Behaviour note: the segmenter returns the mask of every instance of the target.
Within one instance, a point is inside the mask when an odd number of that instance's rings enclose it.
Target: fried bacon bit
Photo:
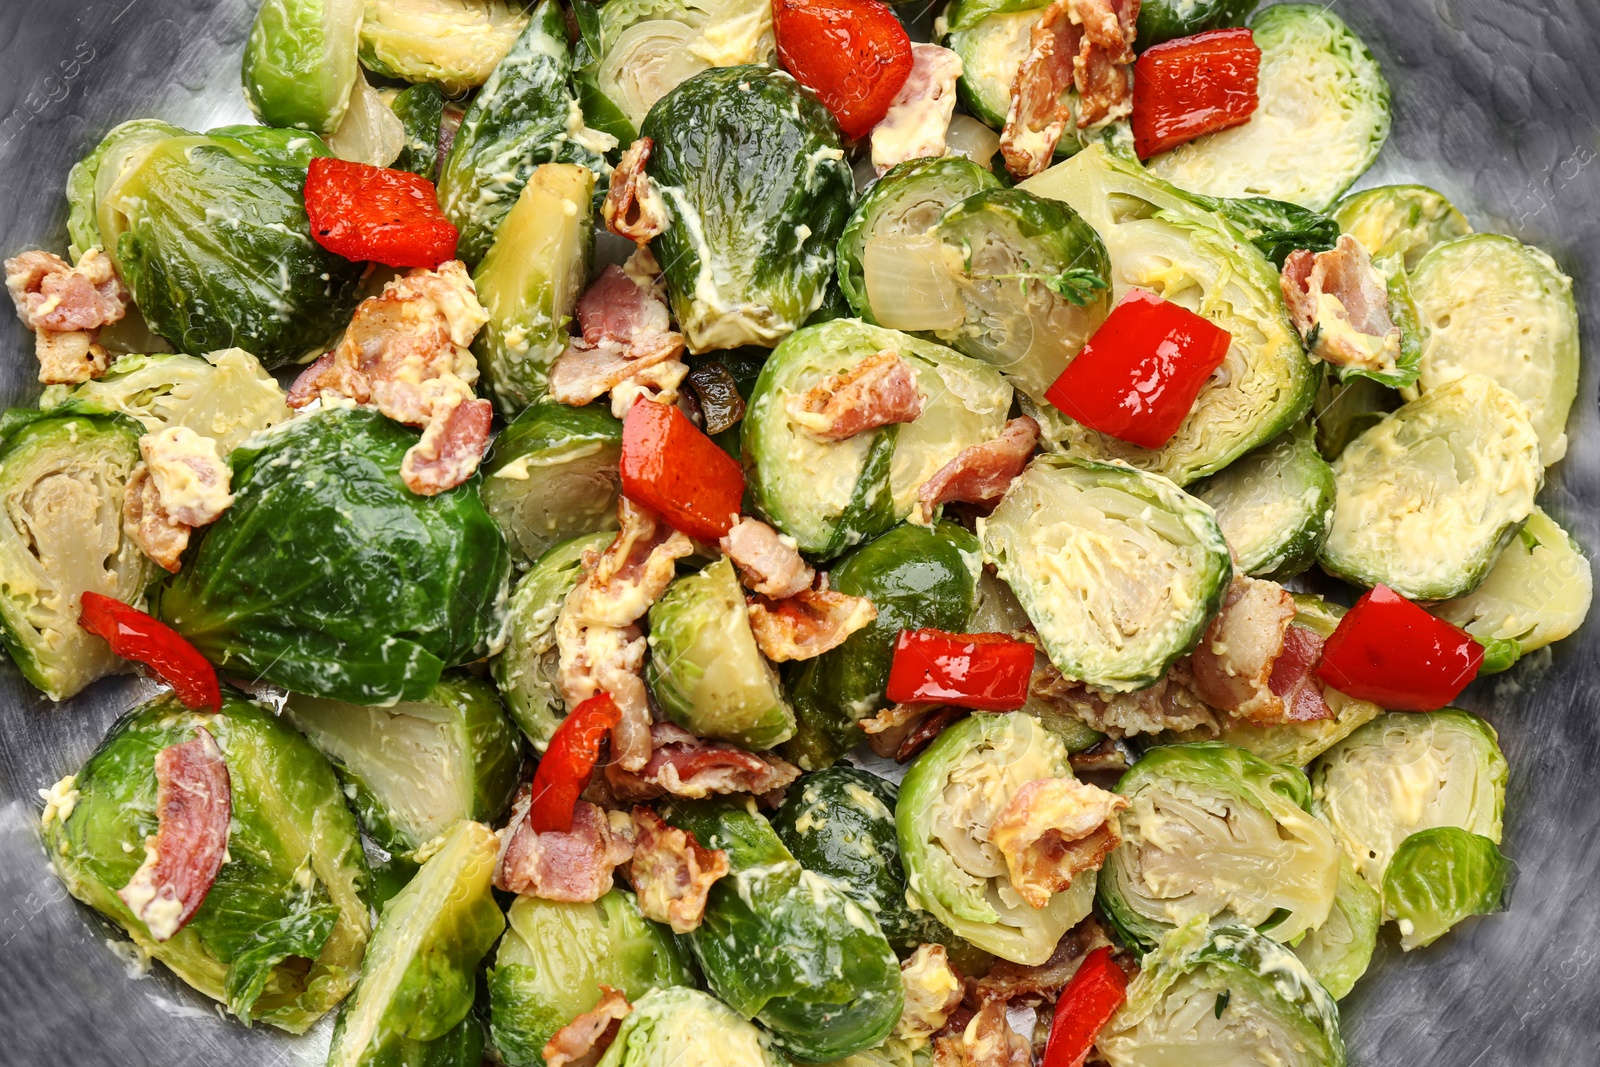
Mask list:
[[[871,137],[871,158],[877,174],[881,175],[898,163],[915,158],[944,156],[946,148],[946,137],[956,101],[956,85],[964,70],[961,57],[950,49],[926,43],[913,43],[911,47],[913,64],[907,79],[892,101],[886,114],[873,129]]]
[[[596,901],[612,887],[614,869],[630,860],[633,850],[630,821],[618,812],[615,823],[596,805],[580,800],[575,806],[571,831],[536,833],[527,818],[531,807],[531,790],[525,785],[516,798],[510,823],[501,833],[502,845],[494,880],[497,889],[555,901],[579,903]]]
[[[1115,815],[1128,806],[1127,798],[1070,778],[1035,779],[1022,786],[991,825],[988,837],[1005,858],[1011,883],[1021,897],[1035,908],[1045,908],[1053,894],[1067,890],[1078,873],[1097,869],[1120,840]]]
[[[177,572],[192,529],[213,522],[234,502],[229,489],[231,470],[218,453],[216,442],[179,425],[140,437],[142,460],[134,469],[124,489],[123,517],[125,534],[152,560],[170,572]]]
[[[194,739],[164,748],[155,756],[154,767],[157,784],[157,833],[145,839],[146,858],[118,895],[157,942],[167,941],[183,927],[202,904],[226,858],[231,812],[231,790],[227,764],[213,736],[205,728],[198,728]]]
[[[617,762],[606,767],[606,777],[617,799],[632,802],[648,801],[666,794],[696,800],[712,794],[747,793],[763,796],[786,788],[799,777],[799,769],[771,753],[753,753],[727,743],[704,741],[670,723],[654,723],[649,730],[653,749],[645,765],[635,773],[627,771]]]
[[[937,471],[918,491],[920,511],[924,520],[931,521],[935,508],[956,501],[990,506],[1003,497],[1013,480],[1022,473],[1039,441],[1040,426],[1032,417],[1022,416],[1008,422],[999,436],[991,441],[965,448],[952,460]]]
[[[995,1001],[986,1005],[972,1017],[959,1038],[952,1036],[940,1036],[934,1041],[936,1067],[1032,1067],[1032,1046],[1028,1039],[1013,1030],[1008,1021],[1004,1002]]]
[[[1211,706],[1261,725],[1287,722],[1288,709],[1281,695],[1270,685],[1276,663],[1284,653],[1286,636],[1296,612],[1293,597],[1275,583],[1237,576],[1228,590],[1221,613],[1212,621],[1190,660],[1196,693]],[[1315,713],[1314,705],[1300,697],[1302,714]],[[1286,673],[1284,684],[1287,689],[1292,680]]]
[[[966,1001],[977,1008],[995,1002],[1004,1004],[1025,1003],[1037,1006],[1055,1000],[1070,981],[1084,958],[1095,949],[1112,943],[1094,917],[1088,917],[1064,934],[1045,963],[1031,967],[998,959],[985,976],[968,983]]]
[[[759,595],[780,600],[808,590],[815,580],[815,571],[801,558],[794,538],[779,534],[772,526],[753,518],[742,517],[720,541],[718,546],[735,564],[746,586]]]
[[[1302,625],[1292,623],[1285,632],[1283,652],[1274,663],[1269,681],[1270,690],[1283,701],[1285,722],[1307,722],[1336,718],[1335,714],[1326,702],[1321,683],[1312,672],[1321,658],[1324,639],[1320,634]]]
[[[788,401],[787,409],[792,419],[803,429],[821,441],[837,442],[889,425],[912,422],[922,414],[924,401],[917,389],[917,369],[894,350],[885,349],[866,359],[844,374],[828,376],[805,393]]]
[[[759,597],[749,599],[749,616],[757,643],[765,657],[775,663],[811,659],[842,644],[848,637],[877,619],[877,609],[868,598],[814,588],[804,590],[781,600]]]
[[[550,388],[553,399],[571,406],[583,406],[610,391],[613,413],[620,419],[641,395],[662,403],[675,403],[678,388],[688,371],[680,358],[684,348],[684,336],[670,329],[670,319],[663,288],[655,276],[660,272],[648,249],[641,247],[625,266],[609,265],[579,299],[576,315],[582,336],[573,340],[551,368]]]
[[[97,343],[98,329],[121,320],[126,312],[127,295],[108,258],[98,249],[90,249],[75,268],[51,253],[35,249],[5,261],[6,284],[23,324],[36,334],[36,354],[40,364],[39,380],[46,384],[77,384],[102,376],[112,362],[109,353]]]
[[[944,945],[922,944],[901,965],[901,977],[905,998],[905,1007],[894,1034],[914,1051],[927,1045],[930,1038],[944,1027],[963,999],[964,987],[961,976],[950,963]]]
[[[635,830],[635,849],[629,874],[643,915],[649,919],[670,925],[676,934],[686,934],[698,928],[702,920],[710,886],[731,871],[726,852],[703,848],[691,833],[670,826],[649,808],[635,807],[632,814]]]
[[[556,1032],[544,1046],[542,1052],[547,1067],[595,1067],[616,1038],[622,1020],[631,1013],[632,1007],[621,990],[600,983],[601,999],[595,1007],[579,1015]]]
[[[894,705],[878,712],[876,716],[860,722],[870,748],[880,757],[906,763],[949,725],[967,715],[967,709],[952,706]]]
[[[1139,734],[1152,734],[1167,731],[1179,732],[1202,728],[1215,735],[1219,730],[1215,712],[1196,694],[1194,679],[1186,660],[1180,660],[1154,685],[1129,693],[1103,691],[1064,677],[1048,662],[1036,667],[1030,686],[1030,696],[1079,719],[1097,731],[1118,739]]]
[[[190,527],[172,520],[161,506],[160,494],[147,466],[141,462],[134,469],[124,489],[123,520],[123,533],[138,546],[145,556],[171,573],[175,573],[180,569],[182,556],[190,540]]]
[[[607,228],[616,235],[644,245],[667,229],[671,221],[667,205],[646,173],[646,167],[653,149],[653,139],[640,136],[623,152],[613,173],[608,191],[602,205],[602,215]]]
[[[1336,366],[1378,371],[1392,369],[1400,357],[1401,331],[1390,316],[1387,289],[1383,276],[1375,269],[1365,248],[1350,235],[1341,235],[1333,249],[1317,253],[1301,249],[1292,252],[1285,261],[1279,282],[1292,319],[1311,355]]]

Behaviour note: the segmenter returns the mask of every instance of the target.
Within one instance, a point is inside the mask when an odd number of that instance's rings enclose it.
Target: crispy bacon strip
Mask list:
[[[1012,887],[1034,908],[1045,908],[1053,894],[1067,890],[1078,873],[1097,869],[1121,839],[1115,815],[1129,805],[1126,798],[1071,778],[1035,779],[1021,786],[990,827],[989,838],[1005,858]]]
[[[753,753],[727,743],[704,741],[670,723],[653,723],[649,733],[654,747],[645,765],[635,773],[627,771],[617,762],[606,767],[606,778],[616,798],[629,802],[649,801],[665,794],[698,799],[713,794],[748,793],[763,796],[788,787],[799,777],[799,769],[772,753]]]
[[[642,395],[662,403],[673,403],[688,367],[679,359],[684,349],[684,336],[672,330],[664,290],[658,279],[659,269],[648,249],[641,246],[624,266],[609,265],[579,299],[575,314],[581,331],[551,368],[551,397],[564,404],[582,406],[610,391],[613,413],[623,418],[633,401]]]
[[[1401,330],[1390,316],[1386,282],[1373,265],[1365,248],[1350,235],[1341,235],[1333,249],[1316,253],[1301,249],[1292,252],[1285,261],[1279,281],[1291,318],[1311,354],[1331,364],[1370,370],[1392,369],[1400,356]]]
[[[906,763],[949,725],[967,715],[966,709],[951,706],[893,705],[879,711],[876,716],[862,721],[860,725],[866,734],[869,747],[880,757]]]
[[[632,855],[631,823],[622,815],[614,826],[603,809],[581,800],[575,806],[571,831],[537,834],[528,819],[532,791],[525,785],[514,802],[511,821],[502,832],[502,848],[493,883],[501,890],[562,902],[593,902],[611,889],[615,867],[628,862]]]
[[[957,501],[985,505],[996,503],[1005,493],[1014,479],[1021,474],[1039,441],[1040,426],[1032,417],[1022,416],[1008,422],[999,436],[991,441],[967,447],[934,474],[918,491],[921,516],[930,521],[935,509],[943,504]]]
[[[926,43],[913,43],[911,47],[913,64],[907,79],[892,101],[886,114],[873,129],[871,137],[871,158],[877,173],[881,175],[896,164],[915,158],[944,156],[946,147],[946,137],[956,101],[956,85],[964,70],[960,56],[948,48]]]
[[[735,564],[746,586],[759,595],[780,600],[808,590],[815,580],[815,572],[800,556],[794,539],[781,534],[768,524],[749,517],[742,517],[719,542],[719,547]]]
[[[98,329],[121,320],[126,312],[127,295],[108,258],[98,249],[90,249],[75,268],[50,252],[32,250],[5,261],[6,285],[23,324],[36,334],[36,355],[40,363],[39,380],[46,384],[77,384],[103,375],[112,361],[108,352],[97,343]]]
[[[621,990],[600,983],[601,999],[595,1007],[579,1015],[553,1035],[543,1048],[542,1053],[547,1067],[595,1067],[616,1038],[622,1020],[631,1013],[632,1007]]]
[[[203,903],[226,857],[231,815],[231,790],[227,764],[212,734],[204,728],[196,728],[196,738],[164,748],[155,756],[154,767],[157,784],[157,832],[145,841],[146,858],[118,895],[138,919],[144,922],[155,942],[167,941],[185,925]]]
[[[1016,1033],[1008,1022],[1005,1003],[996,1001],[984,1005],[970,1020],[959,1038],[953,1035],[937,1037],[934,1042],[936,1067],[1032,1067],[1032,1047],[1028,1039]]]
[[[1285,722],[1307,722],[1336,718],[1335,714],[1326,702],[1321,683],[1312,672],[1320,660],[1324,641],[1321,635],[1307,627],[1292,622],[1285,633],[1283,652],[1274,663],[1269,681],[1270,690],[1283,701]]]
[[[985,976],[968,983],[966,1001],[978,1008],[995,1001],[1006,1004],[1023,1003],[1038,1005],[1054,1001],[1069,982],[1085,956],[1095,949],[1112,943],[1093,916],[1085,919],[1062,936],[1052,954],[1043,964],[1032,967],[998,959]]]
[[[1294,597],[1275,583],[1236,575],[1228,590],[1221,613],[1212,621],[1190,659],[1196,693],[1211,706],[1259,724],[1269,724],[1285,722],[1285,702],[1269,687],[1274,665],[1284,651],[1285,635],[1295,615]]]
[[[667,205],[645,172],[653,147],[653,139],[640,136],[623,152],[613,172],[607,194],[602,205],[602,216],[609,232],[644,245],[666,230],[671,221]]]
[[[820,589],[807,589],[781,600],[759,597],[749,599],[749,616],[758,646],[769,661],[780,662],[811,659],[841,644],[851,635],[877,619],[877,608],[866,598]]]
[[[914,1050],[924,1047],[932,1036],[943,1028],[963,999],[964,987],[962,977],[949,961],[945,947],[938,944],[921,944],[901,965],[901,979],[904,990],[905,1006],[894,1035]]]
[[[1187,661],[1181,659],[1154,685],[1129,693],[1102,691],[1062,676],[1048,661],[1037,665],[1030,686],[1030,696],[1078,718],[1097,731],[1119,739],[1135,735],[1204,728],[1215,734],[1219,729],[1215,712],[1196,694],[1194,680]]]
[[[791,418],[807,432],[823,441],[841,441],[884,426],[914,421],[922,413],[924,401],[917,389],[917,369],[894,350],[885,349],[866,359],[844,374],[828,376],[803,394],[789,399],[787,409]]]
[[[703,848],[691,833],[670,826],[648,807],[635,807],[632,814],[635,830],[635,849],[630,869],[630,879],[635,889],[642,914],[647,918],[670,925],[676,934],[686,934],[698,928],[703,918],[708,893],[712,884],[730,872],[726,851]]]

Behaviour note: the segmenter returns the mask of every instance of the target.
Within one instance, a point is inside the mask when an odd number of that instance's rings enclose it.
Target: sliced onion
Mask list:
[[[946,136],[946,153],[950,155],[962,155],[986,169],[992,169],[992,158],[999,149],[1000,141],[998,134],[985,124],[970,115],[958,115],[952,117]]]
[[[965,309],[956,282],[945,262],[941,243],[930,234],[876,236],[864,246],[862,264],[868,299],[874,316],[883,327],[911,331],[951,330],[959,326],[965,318]]]
[[[351,96],[350,105],[338,129],[326,139],[328,146],[338,158],[386,168],[398,158],[406,143],[405,127],[377,91],[370,86],[363,77],[357,79]]]

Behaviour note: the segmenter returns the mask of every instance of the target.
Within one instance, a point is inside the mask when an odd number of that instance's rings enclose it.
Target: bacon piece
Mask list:
[[[1032,1067],[1032,1046],[1028,1039],[1013,1030],[1007,1018],[1005,1003],[996,1001],[985,1005],[970,1020],[959,1038],[952,1035],[935,1038],[935,1067]]]
[[[1307,627],[1292,622],[1285,632],[1283,652],[1274,663],[1269,681],[1270,690],[1283,701],[1285,710],[1283,718],[1287,722],[1307,722],[1336,718],[1335,714],[1326,702],[1321,683],[1312,672],[1320,660],[1324,641],[1321,635]]]
[[[1284,650],[1285,634],[1295,614],[1294,597],[1275,583],[1236,575],[1228,590],[1221,613],[1212,621],[1189,659],[1196,693],[1211,706],[1259,724],[1283,723],[1285,711],[1283,700],[1268,686],[1274,665]]]
[[[657,277],[659,269],[648,249],[641,246],[624,266],[609,265],[579,299],[575,314],[581,331],[551,368],[551,397],[569,406],[583,406],[609,391],[612,395],[612,411],[620,419],[641,395],[658,402],[673,403],[688,368],[679,359],[684,349],[684,336],[672,330],[664,290]]]
[[[667,205],[646,173],[646,167],[653,148],[653,139],[640,136],[623,152],[612,174],[608,191],[602,205],[602,216],[609,232],[643,245],[666,230],[671,221]]]
[[[745,584],[754,592],[762,596],[780,600],[810,589],[815,579],[815,571],[801,558],[794,539],[780,534],[771,526],[754,518],[742,517],[720,540],[719,547],[735,564]]]
[[[595,1067],[616,1038],[622,1020],[633,1010],[622,991],[605,984],[598,984],[603,997],[595,1007],[579,1015],[556,1032],[541,1050],[547,1067]]]
[[[145,839],[146,858],[118,896],[147,928],[153,940],[164,943],[186,924],[202,904],[226,858],[231,814],[231,790],[227,764],[212,734],[202,726],[194,739],[166,747],[156,754],[154,768],[157,785],[157,833]]]
[[[153,561],[174,574],[189,541],[191,529],[215,521],[234,501],[229,489],[231,470],[218,453],[216,442],[180,425],[140,437],[141,462],[135,467],[124,489],[123,522],[125,534]]]
[[[635,830],[635,849],[629,873],[642,914],[649,919],[670,925],[676,934],[686,934],[698,928],[702,920],[710,886],[731,871],[726,852],[702,847],[692,833],[670,826],[649,808],[635,807],[632,814]]]
[[[1135,60],[1133,50],[1140,0],[1072,0],[1072,18],[1082,24],[1084,37],[1073,60],[1074,83],[1079,93],[1078,126],[1086,129],[1125,117],[1131,112],[1131,83],[1128,68]]]
[[[411,491],[421,496],[433,496],[466,482],[477,468],[489,442],[493,411],[492,405],[488,399],[472,399],[447,407],[445,415],[427,423],[420,441],[408,450],[402,462],[401,477]]]
[[[611,889],[614,869],[632,858],[631,823],[620,814],[615,825],[597,805],[580,800],[575,806],[571,831],[540,833],[534,831],[528,818],[531,805],[531,789],[525,785],[517,796],[509,825],[501,831],[502,847],[493,882],[501,890],[562,902],[594,902]]]
[[[750,752],[727,743],[704,741],[670,723],[654,723],[649,730],[653,749],[645,765],[636,772],[625,770],[619,762],[606,767],[606,777],[615,795],[623,801],[646,801],[668,794],[679,797],[699,799],[712,794],[749,793],[763,796],[788,787],[799,777],[800,770],[774,754]]]
[[[895,1030],[895,1036],[906,1043],[913,1051],[926,1045],[930,1037],[942,1029],[962,1000],[964,991],[962,977],[950,963],[944,945],[922,943],[901,965],[901,977],[905,1000],[905,1007]]]
[[[138,546],[145,556],[172,573],[179,571],[181,557],[190,540],[190,527],[171,519],[161,505],[160,494],[147,466],[141,462],[134,469],[124,489],[123,518],[123,532]]]
[[[991,441],[967,447],[934,474],[918,491],[921,516],[930,522],[935,508],[950,501],[987,505],[997,502],[1005,493],[1014,479],[1021,474],[1039,441],[1040,426],[1032,417],[1022,416],[1008,422],[999,436]]]
[[[1093,916],[1083,920],[1062,936],[1049,958],[1041,965],[1029,967],[1005,960],[997,960],[984,977],[968,982],[966,1000],[976,1008],[995,1002],[1006,1004],[1022,1003],[1040,1005],[1055,1001],[1077,970],[1085,956],[1095,949],[1112,943]]]
[[[811,659],[841,644],[851,635],[877,619],[877,608],[866,598],[820,589],[807,589],[781,600],[759,597],[749,599],[749,617],[758,646],[769,661],[780,662]]]
[[[962,58],[950,49],[927,43],[913,43],[911,47],[913,64],[908,77],[892,101],[886,114],[871,131],[871,158],[877,174],[881,175],[896,164],[915,158],[944,156],[946,148],[946,137],[956,101],[956,84],[963,71]]]
[[[1097,869],[1121,839],[1115,815],[1129,805],[1126,798],[1071,778],[1043,778],[1025,783],[1014,795],[990,827],[989,839],[1005,858],[1012,887],[1034,908],[1045,908],[1053,894],[1069,889],[1076,874]]]
[[[1301,249],[1293,251],[1285,262],[1279,281],[1292,320],[1312,356],[1337,366],[1381,371],[1394,368],[1401,351],[1401,331],[1390,316],[1386,281],[1374,267],[1365,248],[1350,235],[1341,235],[1333,249],[1317,253]]]
[[[6,284],[23,324],[36,334],[35,349],[40,365],[39,380],[46,384],[76,384],[102,376],[111,364],[110,354],[97,343],[98,329],[121,320],[126,312],[127,295],[108,258],[98,249],[90,249],[75,268],[51,253],[35,249],[5,261]]]
[[[866,734],[869,747],[880,757],[906,763],[949,725],[967,715],[967,709],[951,706],[893,705],[878,712],[875,717],[861,721],[860,725]]]
[[[841,441],[884,426],[914,421],[922,413],[924,401],[917,389],[917,369],[894,350],[885,349],[862,361],[846,373],[828,376],[803,394],[789,400],[787,406],[791,418],[807,432],[823,441]]]
[[[1219,729],[1215,713],[1196,693],[1194,680],[1187,661],[1179,660],[1156,684],[1127,694],[1104,691],[1064,677],[1049,663],[1037,665],[1030,686],[1030,697],[1076,717],[1099,732],[1118,739],[1136,735],[1203,728],[1215,734]]]

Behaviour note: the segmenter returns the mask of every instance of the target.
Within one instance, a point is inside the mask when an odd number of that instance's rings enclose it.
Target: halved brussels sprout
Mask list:
[[[1401,399],[1397,392],[1370,378],[1354,376],[1342,381],[1329,374],[1320,386],[1313,407],[1313,416],[1318,452],[1330,462],[1337,458],[1348,444],[1400,405]]]
[[[1093,905],[1095,877],[1087,872],[1077,876],[1068,890],[1052,895],[1045,908],[1035,908],[1019,896],[1010,883],[1005,860],[988,838],[990,827],[1022,785],[1041,778],[1072,778],[1066,747],[1030,715],[1021,711],[1002,715],[976,714],[947,727],[912,763],[901,786],[895,817],[901,857],[908,877],[908,903],[931,914],[962,939],[994,955],[1030,967],[1046,962],[1063,934],[1088,914]]]
[[[1577,392],[1579,367],[1579,330],[1571,280],[1545,252],[1498,234],[1475,234],[1439,244],[1423,257],[1411,275],[1412,290],[1423,320],[1424,343],[1417,386],[1424,394],[1466,374],[1482,374],[1495,380],[1527,406],[1546,467],[1564,457],[1566,450],[1565,422]]]
[[[782,342],[767,361],[753,389],[743,423],[742,444],[752,501],[770,523],[796,540],[802,552],[825,560],[909,517],[921,485],[964,448],[998,437],[1009,411],[1013,392],[995,368],[934,343],[851,319],[837,319],[797,331]],[[914,422],[867,432],[839,442],[824,442],[806,431],[794,418],[787,405],[829,376],[844,374],[869,357],[886,350],[896,352],[917,370],[924,411]]]
[[[463,819],[493,824],[505,810],[517,785],[521,756],[516,729],[507,718],[494,687],[464,674],[443,679],[426,700],[374,708],[291,694],[285,711],[289,718],[334,765],[350,789],[364,828],[382,848],[392,853],[412,853],[433,842]]]
[[[963,62],[958,88],[959,99],[969,111],[994,129],[1001,129],[1005,124],[1017,71],[1029,52],[1031,32],[1049,4],[1040,0],[952,0],[943,16],[947,33],[942,43],[957,53]],[[1067,155],[1081,146],[1074,123],[1057,148]],[[1075,105],[1076,89],[1069,89],[1066,94]]]
[[[1102,908],[1124,937],[1150,948],[1171,929],[1197,916],[1213,925],[1255,927],[1274,939],[1288,944],[1327,921],[1337,888],[1339,850],[1329,829],[1309,812],[1312,791],[1304,774],[1297,769],[1269,763],[1240,748],[1219,741],[1158,747],[1148,752],[1123,776],[1116,789],[1131,801],[1121,817],[1122,841],[1107,859],[1099,880],[1099,898]]]
[[[159,593],[159,614],[216,664],[233,674],[263,679],[296,692],[371,706],[427,698],[446,668],[481,657],[499,626],[510,563],[504,540],[479,499],[475,481],[429,498],[413,494],[399,479],[401,460],[418,436],[368,409],[331,408],[290,420],[236,450],[231,457],[235,502],[207,531],[186,565]]]
[[[1538,439],[1519,399],[1482,375],[1467,375],[1433,389],[1386,417],[1349,445],[1333,463],[1336,487],[1332,525],[1319,560],[1329,573],[1363,585],[1385,584],[1411,600],[1441,600],[1466,595],[1486,577],[1499,554],[1531,512],[1543,478]]]
[[[257,118],[266,126],[303,129],[320,134],[333,134],[344,118],[354,86],[361,78],[358,51],[364,0],[263,0],[248,38],[243,55],[242,80],[247,103]]]
[[[1331,213],[1342,231],[1351,235],[1373,256],[1400,255],[1405,270],[1412,271],[1426,252],[1438,244],[1473,232],[1469,220],[1441,193],[1422,184],[1380,186],[1352,194],[1339,201]]]
[[[537,559],[553,545],[569,537],[615,528],[622,425],[602,404],[576,407],[545,401],[528,407],[497,436],[485,465],[480,495],[504,534],[517,564],[525,565]]]
[[[1160,449],[1146,450],[1085,428],[1048,407],[1038,408],[1048,436],[1058,436],[1069,450],[1092,458],[1117,459],[1168,476],[1181,485],[1218,470],[1289,428],[1309,408],[1321,377],[1303,349],[1284,308],[1278,271],[1221,213],[1190,201],[1183,192],[1149,174],[1135,162],[1096,144],[1020,186],[1039,195],[1065,200],[1098,232],[1111,256],[1113,297],[1119,300],[1130,287],[1142,287],[1201,315],[1229,332],[1233,341],[1218,372],[1204,388],[1173,438]]]
[[[1130,468],[1043,455],[1033,461],[986,520],[977,526],[985,556],[1021,602],[1053,664],[1065,675],[1103,689],[1124,693],[1155,683],[1176,659],[1191,649],[1218,609],[1233,572],[1226,541],[1210,507],[1187,495],[1165,478]]]
[[[124,486],[139,460],[140,426],[125,417],[11,411],[0,424],[0,494],[7,503],[0,526],[0,638],[25,678],[52,700],[66,700],[99,678],[131,669],[104,640],[78,626],[81,593],[91,591],[139,606],[157,571],[123,529]]]
[[[392,165],[393,169],[412,173],[434,182],[438,171],[440,136],[443,121],[445,97],[437,85],[425,83],[412,86],[393,95],[388,103],[405,130],[406,138],[405,147]]]
[[[70,239],[69,256],[76,263],[92,248],[105,248],[98,224],[96,190],[102,166],[107,170],[108,178],[120,172],[141,148],[173,136],[184,136],[188,131],[158,120],[142,119],[122,123],[108,132],[91,152],[71,168],[65,192],[70,207],[67,228]]]
[[[663,267],[672,307],[692,353],[755,344],[772,347],[797,328],[820,306],[834,265],[834,250],[854,200],[853,174],[844,158],[837,122],[820,102],[787,74],[764,66],[737,66],[705,71],[687,80],[658,101],[639,128],[655,144],[646,169],[667,207],[673,224],[650,244]]]
[[[615,1039],[596,1067],[783,1067],[788,1061],[771,1049],[778,1041],[747,1021],[715,998],[694,988],[670,988],[651,993],[638,1002],[622,1022]]]
[[[1318,4],[1276,4],[1260,11],[1249,22],[1261,54],[1258,83],[1259,105],[1247,123],[1194,140],[1146,161],[1153,174],[1184,188],[1216,196],[1266,196],[1326,212],[1375,159],[1390,133],[1390,92],[1377,62],[1357,35],[1334,13]]]
[[[529,15],[522,4],[513,0],[365,0],[365,12],[360,31],[360,60],[366,68],[384,77],[416,83],[435,83],[452,97],[483,84],[526,27]]]
[[[795,732],[795,714],[785,702],[776,672],[757,648],[742,588],[731,561],[724,556],[698,572],[675,580],[649,610],[649,659],[647,675],[650,690],[668,718],[698,736],[728,741],[752,749],[768,749],[789,739]]]
[[[1503,909],[1510,865],[1490,838],[1451,826],[1430,828],[1411,835],[1401,843],[1384,874],[1382,892],[1383,918],[1396,921],[1404,952],[1431,944],[1456,924],[1473,915],[1489,914]]]
[[[1141,51],[1153,45],[1217,28],[1242,26],[1260,0],[1144,0],[1139,9],[1135,44]]]
[[[1192,487],[1193,494],[1215,510],[1218,524],[1226,538],[1238,570],[1253,577],[1282,581],[1299,574],[1314,563],[1328,532],[1334,500],[1334,476],[1330,467],[1317,451],[1311,426],[1302,422],[1280,437]]]
[[[42,828],[46,850],[69,893],[121,927],[141,950],[170,967],[182,980],[245,1020],[261,1020],[293,1033],[304,1033],[354,986],[370,931],[366,893],[369,872],[356,825],[331,766],[299,733],[265,709],[226,689],[220,713],[191,712],[170,692],[136,708],[117,722],[75,778],[76,799],[67,818],[53,818]],[[230,783],[231,811],[226,856],[206,897],[189,921],[167,940],[155,941],[118,895],[146,858],[145,841],[158,827],[156,756],[163,748],[195,739],[197,727],[209,733],[224,754]]]
[[[1343,999],[1367,970],[1376,945],[1382,910],[1380,894],[1358,875],[1347,857],[1340,855],[1337,889],[1332,908],[1326,921],[1310,933],[1294,947],[1294,952],[1310,972],[1335,1000]]]
[[[475,996],[478,964],[500,936],[506,922],[494,898],[491,885],[500,843],[488,826],[465,820],[456,823],[411,881],[383,909],[362,968],[361,979],[341,1011],[331,1041],[327,1067],[384,1067],[389,1064],[436,1064],[433,1042],[458,1055],[472,1040],[454,1032],[464,1024],[477,1030],[476,1020],[469,1018]],[[472,1067],[472,1062],[450,1057],[440,1067]]]
[[[1128,988],[1127,1001],[1100,1036],[1096,1048],[1112,1067],[1137,1067],[1195,1062],[1196,1050],[1203,1050],[1207,1064],[1272,1064],[1278,1067],[1343,1067],[1346,1058],[1334,1000],[1289,949],[1251,930],[1237,927],[1209,931],[1198,920],[1169,933],[1157,950],[1142,961],[1140,973]]]

